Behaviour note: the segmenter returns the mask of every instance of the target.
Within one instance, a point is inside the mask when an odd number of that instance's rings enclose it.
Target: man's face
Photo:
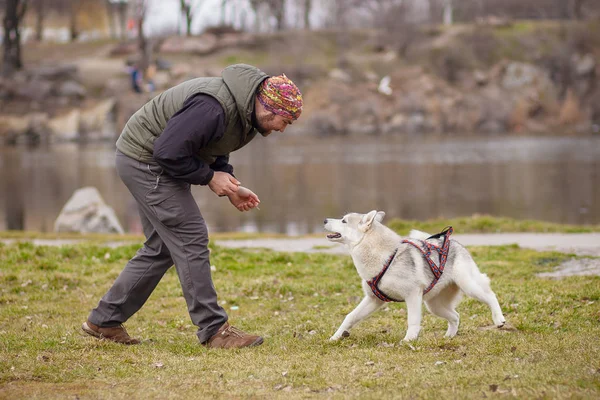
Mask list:
[[[284,132],[287,126],[292,124],[295,121],[290,118],[275,114],[269,111],[264,110],[264,112],[258,113],[256,117],[257,125],[256,129],[264,136],[268,136],[272,131]]]

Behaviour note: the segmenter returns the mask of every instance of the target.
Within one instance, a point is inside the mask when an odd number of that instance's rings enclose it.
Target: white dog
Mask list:
[[[361,279],[365,296],[358,306],[348,315],[330,340],[335,340],[348,335],[351,328],[377,310],[388,301],[406,301],[408,328],[404,341],[415,340],[420,332],[422,301],[430,312],[449,321],[445,337],[455,337],[459,326],[459,315],[455,308],[460,300],[462,292],[486,304],[490,307],[494,324],[500,328],[506,323],[495,294],[490,287],[490,280],[486,275],[481,273],[468,251],[456,241],[448,239],[447,257],[443,271],[438,280],[433,272],[435,268],[440,266],[438,252],[432,251],[430,257],[434,264],[430,265],[419,247],[427,251],[427,246],[443,248],[445,240],[444,236],[430,239],[428,234],[413,230],[408,239],[411,243],[403,242],[403,238],[381,223],[385,215],[384,212],[371,211],[367,214],[350,213],[339,219],[325,219],[325,230],[333,232],[326,237],[333,242],[341,242],[347,246]]]

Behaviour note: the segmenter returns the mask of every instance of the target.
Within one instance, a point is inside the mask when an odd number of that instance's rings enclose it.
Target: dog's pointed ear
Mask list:
[[[376,215],[375,220],[381,223],[385,216],[386,215],[385,212],[381,211],[378,211]]]
[[[364,232],[368,231],[371,227],[377,215],[377,210],[373,210],[368,213],[364,215],[363,216],[359,224],[359,229],[360,229]]]

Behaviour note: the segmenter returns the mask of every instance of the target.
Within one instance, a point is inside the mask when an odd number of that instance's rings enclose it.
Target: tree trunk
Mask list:
[[[144,72],[144,75],[151,62],[150,47],[147,39],[145,35],[144,28],[143,26],[145,21],[147,2],[147,0],[138,0],[137,6],[139,7],[137,11],[138,13],[137,25],[138,31],[138,46],[140,53],[140,62],[139,66],[140,70]]]
[[[3,41],[4,47],[4,54],[2,68],[2,72],[4,76],[10,76],[16,71],[22,69],[22,64],[20,36],[20,31],[19,26],[26,11],[27,5],[27,0],[7,0],[4,17],[4,37]]]
[[[191,36],[192,14],[192,4],[188,2],[187,4],[185,0],[180,0],[181,13],[184,15],[186,22],[186,36],[190,37]]]
[[[572,18],[577,19],[579,20],[583,18],[582,11],[583,3],[584,5],[585,0],[572,0],[572,13],[571,11]]]
[[[312,6],[312,0],[304,0],[304,29],[309,30],[310,30],[310,14]]]
[[[40,43],[43,39],[43,32],[44,28],[43,24],[44,18],[44,0],[37,0],[37,4],[36,25],[36,40]]]
[[[453,23],[453,9],[452,0],[445,0],[444,5],[443,17],[443,21],[445,25],[452,25]]]
[[[113,5],[112,4],[109,0],[105,0],[106,9],[109,26],[109,30],[111,39],[115,39],[117,38],[115,22]]]
[[[128,4],[126,3],[122,2],[118,3],[118,11],[120,26],[120,36],[123,41],[127,39],[127,12]]]
[[[75,41],[78,37],[80,32],[78,31],[77,16],[79,7],[78,6],[79,1],[77,0],[71,0],[70,7],[70,33],[71,41]]]
[[[221,26],[225,26],[226,24],[226,8],[227,0],[222,0],[221,3]]]

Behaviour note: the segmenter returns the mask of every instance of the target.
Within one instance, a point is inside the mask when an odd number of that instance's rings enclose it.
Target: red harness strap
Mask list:
[[[447,258],[450,242],[449,237],[453,231],[453,227],[449,227],[438,234],[430,236],[428,239],[434,239],[444,236],[444,241],[441,248],[426,241],[420,240],[418,241],[423,244],[423,248],[409,240],[403,240],[402,243],[407,243],[417,248],[423,255],[430,266],[431,270],[434,275],[434,278],[430,285],[426,288],[423,294],[427,293],[433,288],[440,278],[443,272]],[[374,295],[382,301],[387,302],[402,302],[405,300],[396,300],[388,296],[378,288],[379,282],[390,266],[392,261],[397,253],[398,249],[395,249],[391,256],[387,260],[379,274],[367,282]],[[439,268],[431,258],[431,253],[433,249],[439,253]],[[428,250],[423,250],[424,247]]]
[[[424,290],[423,294],[428,293],[433,288],[440,278],[444,270],[445,264],[447,259],[450,241],[449,238],[454,229],[450,226],[441,233],[431,236],[427,239],[438,238],[444,235],[444,241],[441,248],[426,241],[420,240],[418,241],[422,243],[423,248],[409,240],[403,240],[402,243],[407,243],[412,245],[418,249],[422,253],[429,265],[434,276],[434,278],[430,285]],[[438,267],[431,258],[431,253],[433,249],[439,253],[439,265]]]
[[[374,295],[382,301],[387,302],[402,302],[405,300],[395,300],[388,296],[380,290],[379,291],[378,285],[380,280],[388,269],[392,261],[397,253],[398,249],[396,248],[392,254],[388,259],[384,265],[384,267],[377,276],[368,281],[367,282],[371,289]]]

